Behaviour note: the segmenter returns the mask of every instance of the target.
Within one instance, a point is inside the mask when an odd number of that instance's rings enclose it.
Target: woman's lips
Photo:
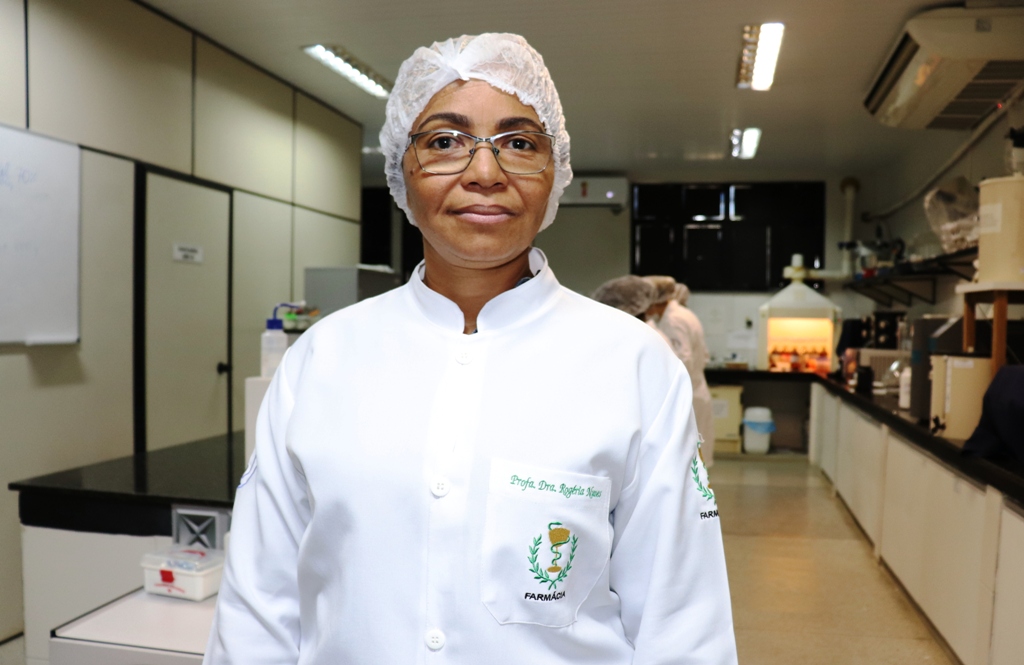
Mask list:
[[[515,213],[509,209],[502,206],[486,205],[472,205],[453,210],[452,212],[462,220],[473,223],[486,224],[492,224],[507,221],[514,217]]]

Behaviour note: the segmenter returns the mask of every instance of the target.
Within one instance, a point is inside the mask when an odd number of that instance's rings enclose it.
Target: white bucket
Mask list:
[[[769,452],[771,433],[776,430],[770,409],[765,407],[749,407],[744,412],[744,431],[743,448],[745,453],[754,454],[765,454]]]

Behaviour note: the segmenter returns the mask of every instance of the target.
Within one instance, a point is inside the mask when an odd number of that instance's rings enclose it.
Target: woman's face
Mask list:
[[[554,163],[538,174],[511,175],[502,171],[487,144],[480,144],[468,167],[462,174],[436,175],[421,170],[412,148],[405,153],[403,161],[409,206],[427,243],[445,261],[458,267],[483,269],[503,265],[519,256],[530,247],[541,225],[554,180]],[[512,130],[545,131],[534,109],[521,103],[516,96],[497,90],[481,80],[456,81],[437,93],[416,120],[411,133],[440,129],[455,129],[472,135],[485,137]]]

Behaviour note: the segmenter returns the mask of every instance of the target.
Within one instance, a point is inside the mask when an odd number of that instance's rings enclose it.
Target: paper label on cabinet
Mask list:
[[[979,213],[980,222],[979,227],[979,233],[984,234],[993,234],[1001,232],[1002,220],[1002,202],[998,203],[991,203],[980,206]]]
[[[203,264],[203,247],[186,243],[174,243],[172,255],[173,260],[177,262],[199,264]]]
[[[953,359],[952,363],[954,369],[974,369],[974,361],[971,359]]]
[[[713,419],[723,419],[729,417],[729,404],[728,400],[722,399],[712,399]]]

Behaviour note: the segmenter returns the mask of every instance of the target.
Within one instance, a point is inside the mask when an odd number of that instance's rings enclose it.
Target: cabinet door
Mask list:
[[[997,574],[995,585],[995,603],[992,636],[991,664],[996,665],[1011,665],[1019,662],[1020,656],[1024,651],[1024,631],[1020,631],[1020,621],[1024,614],[1024,516],[1005,506],[1002,511]]]
[[[260,337],[275,304],[289,301],[291,296],[292,206],[258,196],[236,191],[234,195],[233,223],[232,338],[232,427],[237,431],[244,428],[245,390],[245,378],[260,375]]]
[[[839,402],[838,398],[829,395],[822,389],[823,396],[821,401],[820,424],[818,435],[819,441],[820,467],[829,479],[835,482],[838,441],[838,424]]]
[[[226,192],[150,173],[146,180],[145,353],[146,426],[147,446],[150,450],[224,434],[228,431],[229,406],[228,399],[229,374],[223,371],[228,362],[228,321],[229,235],[231,196]]]
[[[853,408],[840,403],[838,410],[838,425],[834,483],[839,494],[845,498],[850,496],[853,488],[855,463],[854,458],[854,447],[855,427],[858,417]]]

